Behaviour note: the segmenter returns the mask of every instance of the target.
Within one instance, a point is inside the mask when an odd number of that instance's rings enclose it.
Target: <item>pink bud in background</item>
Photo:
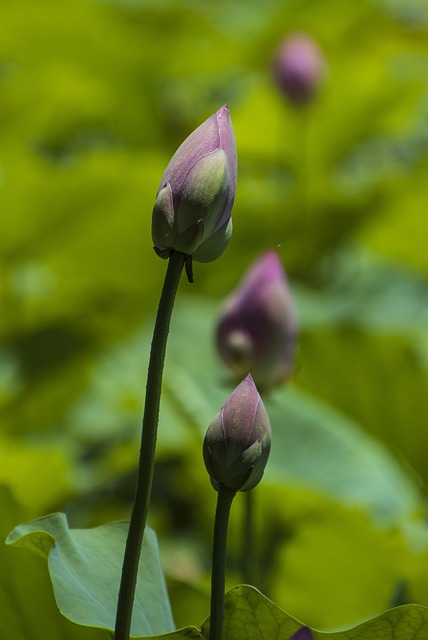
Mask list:
[[[247,375],[226,401],[224,405],[209,425],[203,444],[203,455],[206,468],[210,476],[213,487],[218,491],[221,486],[233,491],[248,491],[255,487],[261,480],[269,456],[271,445],[271,427],[269,418],[251,375]]]
[[[250,371],[258,387],[263,390],[267,389],[289,377],[293,373],[298,330],[296,311],[289,284],[278,255],[273,251],[267,251],[254,263],[237,288],[226,301],[219,320],[217,330],[217,344],[221,357],[234,375],[239,378]]]
[[[309,103],[314,96],[325,74],[326,66],[324,55],[316,42],[309,35],[296,33],[289,36],[279,46],[274,59],[274,73],[279,86],[292,103],[299,106]]]

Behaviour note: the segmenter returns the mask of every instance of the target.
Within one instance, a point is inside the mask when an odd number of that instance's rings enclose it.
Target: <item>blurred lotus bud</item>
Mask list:
[[[313,635],[311,631],[308,627],[303,627],[296,632],[296,633],[291,636],[290,640],[314,640]]]
[[[225,105],[198,127],[181,145],[172,158],[165,171],[158,190],[152,218],[152,235],[155,251],[163,258],[168,258],[172,251],[177,251],[188,255],[201,262],[208,262],[217,258],[225,249],[230,239],[232,231],[231,211],[235,196],[237,175],[236,146],[228,107]]]
[[[308,35],[296,33],[285,39],[279,46],[274,59],[274,71],[278,84],[290,101],[295,105],[300,106],[309,103],[314,96],[325,74],[326,66],[324,55],[316,42]]]
[[[224,405],[208,427],[203,446],[203,455],[206,468],[210,476],[213,487],[217,490],[222,486],[232,491],[248,491],[255,487],[262,478],[269,455],[271,444],[271,428],[268,415],[250,373],[229,397]]]
[[[267,251],[252,266],[241,282],[237,289],[226,301],[220,317],[217,329],[217,344],[221,357],[234,375],[239,378],[250,370],[258,388],[265,390],[286,379],[293,373],[298,331],[298,326],[294,303],[289,285],[279,257],[274,251]]]

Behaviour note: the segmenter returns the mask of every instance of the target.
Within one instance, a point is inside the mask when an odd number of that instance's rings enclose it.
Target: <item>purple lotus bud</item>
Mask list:
[[[289,640],[314,640],[313,635],[311,631],[308,627],[303,627],[297,631]]]
[[[268,415],[250,373],[229,397],[220,411],[209,425],[203,445],[203,455],[206,468],[210,476],[213,487],[217,490],[222,486],[232,491],[248,491],[255,487],[262,478],[269,455],[271,444],[271,428]]]
[[[286,38],[278,48],[274,61],[274,72],[279,85],[291,102],[298,106],[306,104],[313,98],[325,74],[326,66],[324,55],[315,41],[307,35],[297,33]]]
[[[225,249],[230,239],[232,231],[231,211],[236,191],[237,169],[236,147],[228,106],[224,105],[193,132],[181,145],[172,158],[165,171],[158,190],[152,218],[152,234],[155,250],[162,258],[167,258],[173,250],[192,256],[197,261],[208,262],[217,258]]]
[[[219,351],[225,363],[236,377],[241,378],[247,371],[251,371],[253,378],[260,389],[267,389],[289,377],[293,373],[298,330],[297,316],[290,288],[278,255],[273,251],[267,251],[250,269],[236,290],[226,301],[217,328],[217,342]]]

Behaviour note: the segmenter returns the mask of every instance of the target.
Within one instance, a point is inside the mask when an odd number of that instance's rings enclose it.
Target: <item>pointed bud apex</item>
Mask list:
[[[293,371],[298,329],[296,313],[290,288],[279,258],[275,252],[269,250],[252,266],[237,289],[226,301],[217,329],[217,342],[219,351],[224,361],[234,375],[239,378],[250,370],[259,389],[266,389],[289,377]]]
[[[206,468],[210,476],[213,487],[217,490],[222,486],[232,491],[247,491],[255,487],[262,478],[269,455],[271,443],[271,428],[268,415],[250,374],[248,375],[228,398],[225,404],[209,426],[205,438],[203,446],[203,455]]]
[[[165,172],[158,190],[152,218],[152,236],[156,252],[162,257],[168,257],[173,250],[192,256],[197,261],[208,262],[217,258],[225,249],[230,239],[232,231],[231,211],[236,191],[237,165],[235,141],[228,108],[226,104],[195,130],[182,144],[172,158]]]
[[[298,106],[308,104],[314,96],[325,75],[326,67],[324,56],[316,42],[306,34],[293,34],[283,41],[279,47],[274,60],[274,71],[278,84],[290,101]]]

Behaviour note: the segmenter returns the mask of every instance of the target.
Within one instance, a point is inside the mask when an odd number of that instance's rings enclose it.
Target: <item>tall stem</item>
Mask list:
[[[209,640],[221,640],[223,628],[225,580],[225,569],[227,538],[227,533],[230,511],[235,492],[220,486],[218,494],[214,528],[212,564],[211,595],[210,625],[209,636]]]
[[[136,489],[125,550],[119,594],[114,640],[129,640],[134,599],[140,554],[151,494],[157,435],[162,378],[170,320],[178,286],[185,261],[185,255],[174,251],[170,257],[157,313],[151,348],[146,389],[145,404],[142,427],[142,433]]]

